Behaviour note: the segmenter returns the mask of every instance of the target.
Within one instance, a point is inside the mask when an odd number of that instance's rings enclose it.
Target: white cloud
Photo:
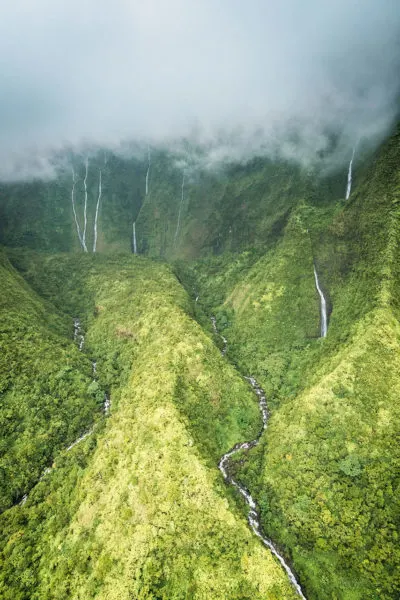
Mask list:
[[[129,138],[146,138],[157,144],[196,131],[201,140],[216,140],[222,132],[240,132],[231,149],[235,155],[270,149],[275,141],[300,124],[300,143],[295,150],[285,142],[287,150],[307,160],[326,144],[326,131],[340,131],[344,145],[363,135],[373,136],[382,132],[393,117],[398,97],[400,11],[396,0],[302,0],[201,0],[115,0],[71,0],[64,2],[45,0],[14,0],[2,9],[0,27],[0,176],[11,177],[17,160],[20,174],[26,156],[44,156],[49,148],[60,148],[67,144],[78,144],[84,140],[105,145]]]

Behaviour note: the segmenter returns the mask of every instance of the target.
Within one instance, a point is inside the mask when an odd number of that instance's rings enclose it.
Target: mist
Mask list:
[[[128,140],[164,147],[175,144],[184,137],[208,149],[208,164],[223,160],[242,160],[257,154],[276,154],[308,164],[329,148],[335,138],[335,162],[345,160],[356,142],[364,138],[378,142],[398,115],[400,51],[400,11],[396,0],[302,0],[247,0],[201,0],[147,0],[143,2],[132,0],[71,0],[62,4],[49,0],[15,0],[2,8],[0,27],[0,179],[9,180],[51,175],[54,170],[54,154],[66,148],[89,145],[116,148]]]

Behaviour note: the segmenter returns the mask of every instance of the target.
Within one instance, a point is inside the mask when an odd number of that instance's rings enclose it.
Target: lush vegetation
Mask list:
[[[244,467],[242,456],[238,462],[239,474],[260,501],[265,529],[290,551],[295,565],[304,578],[310,598],[395,598],[399,595],[400,557],[398,548],[399,510],[396,498],[399,492],[399,451],[395,441],[399,428],[399,289],[399,225],[400,177],[397,166],[400,155],[399,135],[395,135],[364,169],[350,202],[321,206],[308,202],[299,203],[286,226],[284,236],[261,258],[249,252],[234,257],[226,256],[201,261],[189,270],[187,280],[196,290],[207,311],[216,311],[220,327],[230,341],[228,354],[244,372],[256,375],[267,391],[273,412],[268,432],[260,446],[250,454]],[[318,339],[319,323],[318,299],[313,279],[313,260],[316,264],[331,309],[329,333],[325,340]]]
[[[100,152],[88,151],[86,155],[72,155],[59,157],[59,175],[54,180],[26,182],[0,186],[0,243],[12,247],[26,247],[41,251],[82,251],[75,224],[72,201],[73,169],[75,177],[74,199],[78,223],[82,232],[84,228],[84,218],[86,158],[88,162],[88,169],[86,181],[87,195],[87,222],[86,241],[88,252],[92,252],[94,237],[94,223],[99,192],[100,174],[101,170],[101,196],[99,206],[97,251],[114,250],[130,252],[132,244],[132,223],[137,217],[145,195],[145,180],[146,168],[142,158],[132,158],[116,155],[108,151]]]
[[[294,595],[282,570],[246,526],[238,496],[224,485],[216,467],[220,455],[240,440],[253,439],[261,424],[254,396],[238,373],[254,375],[266,391],[272,414],[267,432],[256,449],[236,457],[235,471],[259,502],[264,529],[290,557],[310,600],[387,600],[399,597],[399,450],[395,442],[399,429],[400,311],[399,232],[400,190],[400,135],[397,131],[373,157],[356,156],[354,184],[350,201],[344,202],[345,173],[319,177],[292,164],[257,159],[216,174],[195,169],[189,150],[185,156],[152,150],[148,195],[144,195],[147,157],[137,160],[99,155],[92,158],[88,177],[89,229],[92,233],[99,167],[104,171],[104,186],[98,256],[38,254],[20,248],[79,250],[71,206],[69,173],[56,182],[5,186],[0,196],[1,237],[13,267],[2,257],[1,274],[8,291],[2,299],[2,408],[4,479],[3,509],[16,502],[38,479],[44,467],[54,462],[55,468],[33,488],[25,505],[6,510],[1,517],[1,595],[8,599],[99,598],[289,598]],[[314,264],[328,301],[329,329],[327,339],[320,339],[319,299],[314,283]],[[133,219],[136,223],[139,253],[173,261],[173,267],[141,256],[104,255],[111,250],[130,250]],[[213,314],[229,342],[227,360],[221,359],[208,317]],[[79,315],[87,333],[85,355],[72,342],[72,316]],[[75,157],[78,217],[82,220],[84,157]],[[67,453],[64,448],[95,420],[94,433]],[[101,415],[101,392],[111,390],[111,417]],[[97,358],[98,380],[93,386],[89,356]],[[180,188],[185,170],[183,203]]]
[[[80,310],[87,330],[87,349],[97,357],[98,373],[111,390],[111,415],[103,425],[68,453],[59,453],[53,469],[30,494],[25,505],[6,511],[1,518],[1,596],[6,599],[123,598],[295,598],[295,594],[280,566],[250,532],[216,466],[220,455],[240,439],[253,438],[260,425],[257,404],[246,383],[220,355],[212,341],[188,315],[191,303],[169,268],[137,257],[39,256],[23,253],[10,254],[36,289],[68,310]]]
[[[2,253],[0,257],[0,274],[2,285],[2,292],[0,300],[1,320],[0,342],[1,346],[0,361],[0,428],[1,432],[0,469],[0,512],[22,498],[37,481],[46,468],[50,466],[57,451],[67,446],[92,424],[101,408],[102,396],[92,385],[91,362],[79,352],[77,345],[73,343],[73,318],[60,318],[51,304],[40,299],[26,284],[16,272]]]

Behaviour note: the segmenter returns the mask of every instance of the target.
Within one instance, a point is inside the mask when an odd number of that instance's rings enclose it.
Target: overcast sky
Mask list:
[[[126,138],[142,138],[155,144],[196,131],[201,139],[216,139],[222,131],[239,133],[237,153],[254,152],[257,146],[267,146],[301,122],[301,153],[306,159],[326,144],[326,130],[341,130],[343,143],[351,145],[361,136],[383,132],[394,116],[399,87],[399,67],[400,11],[399,0],[34,0],[13,0],[2,5],[0,26],[0,177],[11,177],[17,163],[23,174],[25,161],[35,159],[37,169],[49,149],[88,141],[100,144],[115,144]],[[291,148],[282,143],[282,150],[290,155]]]

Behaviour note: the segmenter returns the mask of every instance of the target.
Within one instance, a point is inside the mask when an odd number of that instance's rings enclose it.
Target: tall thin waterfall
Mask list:
[[[147,197],[149,190],[149,177],[151,162],[151,158],[150,147],[148,147],[148,166],[146,174],[145,189],[145,193]]]
[[[185,172],[183,172],[182,180],[181,193],[181,199],[179,208],[177,225],[175,234],[174,239],[175,243],[176,242],[179,232],[181,220],[181,213],[184,200],[185,177]]]
[[[79,241],[83,249],[84,249],[84,245],[83,244],[81,231],[78,220],[76,211],[75,202],[75,188],[77,180],[76,177],[75,172],[73,166],[72,169],[72,176],[73,182],[71,194],[71,197],[73,213],[77,231],[77,236],[78,234]]]
[[[319,284],[318,275],[314,264],[314,273],[316,288],[318,292],[320,298],[321,318],[321,326],[320,333],[321,337],[326,337],[327,333],[328,326],[327,315],[327,311],[326,300]]]
[[[102,172],[100,168],[99,173],[99,182],[98,197],[96,207],[94,226],[94,235],[93,250],[94,254],[96,252],[98,231],[97,226],[99,210],[102,192]]]
[[[134,254],[137,254],[137,248],[136,231],[136,223],[134,220],[133,225],[133,235],[132,239],[133,245],[133,250]]]
[[[87,219],[87,202],[88,198],[87,187],[88,165],[88,159],[86,159],[85,168],[84,188],[85,192],[84,209],[84,226],[82,238],[82,244],[85,252],[88,252],[86,242]]]
[[[345,199],[348,200],[350,196],[351,192],[352,182],[352,167],[355,154],[356,147],[354,146],[351,159],[349,165],[347,183],[346,194]]]

